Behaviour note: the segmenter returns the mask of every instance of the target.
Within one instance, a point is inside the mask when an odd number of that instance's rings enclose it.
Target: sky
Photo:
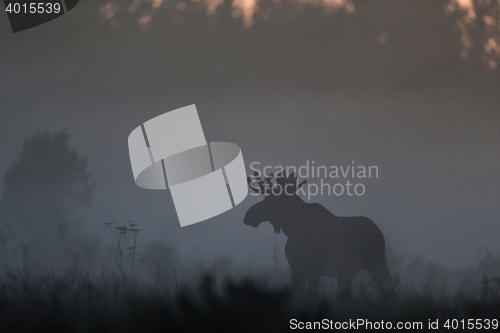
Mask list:
[[[86,213],[82,233],[94,237],[109,237],[104,223],[113,219],[125,223],[132,220],[143,229],[142,237],[176,244],[186,253],[207,257],[225,255],[262,262],[271,261],[274,242],[283,245],[287,238],[273,234],[269,223],[256,229],[243,225],[245,211],[260,199],[250,195],[235,209],[191,227],[180,228],[169,191],[142,190],[134,184],[126,141],[131,130],[159,114],[195,103],[208,141],[230,141],[240,145],[249,175],[252,161],[267,165],[303,165],[308,160],[320,165],[378,165],[379,178],[364,181],[366,192],[363,196],[317,196],[305,201],[318,202],[338,216],[364,215],[374,220],[385,235],[388,246],[401,253],[408,253],[451,266],[475,265],[481,255],[489,251],[500,253],[500,130],[500,74],[476,59],[463,59],[461,35],[453,15],[445,15],[445,1],[353,1],[354,10],[343,7],[330,11],[318,6],[268,2],[253,16],[233,17],[231,4],[219,5],[211,16],[206,9],[182,2],[154,1],[147,6],[160,6],[152,12],[140,8],[135,11],[120,10],[104,20],[111,5],[104,1],[82,1],[69,13],[47,24],[15,34],[11,33],[6,14],[0,15],[0,174],[19,156],[23,139],[41,131],[66,129],[71,135],[71,146],[89,160],[89,167],[97,187],[91,209]]]

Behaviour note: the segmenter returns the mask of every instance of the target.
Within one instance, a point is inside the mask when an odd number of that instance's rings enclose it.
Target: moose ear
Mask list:
[[[304,185],[307,183],[307,180],[303,180],[297,187],[297,191]]]
[[[247,181],[250,188],[256,193],[261,194],[261,188],[257,186],[257,188],[253,183],[254,179],[253,179],[249,177],[247,177]]]
[[[282,171],[276,174],[276,181],[279,186],[284,187],[286,183],[286,178],[283,171]]]

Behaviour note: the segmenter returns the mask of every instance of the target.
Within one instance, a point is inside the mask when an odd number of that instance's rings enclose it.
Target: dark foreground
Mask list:
[[[0,332],[244,332],[283,332],[320,322],[324,329],[334,330],[336,324],[353,329],[352,323],[359,320],[372,323],[374,329],[378,325],[390,323],[395,332],[398,321],[414,326],[408,331],[427,331],[429,321],[439,320],[439,329],[434,331],[461,331],[462,318],[466,326],[470,318],[477,329],[477,319],[500,319],[500,302],[496,299],[480,297],[467,299],[458,295],[439,300],[431,295],[401,294],[398,300],[384,303],[371,298],[358,297],[349,303],[340,303],[331,298],[307,303],[293,300],[287,289],[275,290],[267,289],[250,280],[230,281],[216,289],[212,277],[206,276],[194,287],[179,287],[172,290],[161,286],[149,287],[117,279],[90,279],[84,276],[69,275],[64,277],[55,277],[49,274],[35,277],[23,277],[19,274],[5,273],[0,279]],[[458,329],[446,329],[444,325],[448,319],[458,319],[454,323]],[[368,326],[359,326],[357,330],[365,331]],[[417,326],[422,322],[422,330]]]

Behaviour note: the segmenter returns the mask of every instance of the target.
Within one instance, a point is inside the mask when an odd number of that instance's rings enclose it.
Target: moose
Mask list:
[[[285,249],[285,254],[291,270],[292,284],[294,294],[303,296],[314,297],[318,291],[320,276],[334,277],[338,279],[337,288],[340,298],[346,300],[350,299],[352,281],[360,270],[367,270],[380,289],[381,295],[390,297],[394,295],[394,288],[386,260],[385,249],[385,240],[383,234],[374,222],[365,216],[347,217],[340,217],[333,214],[323,206],[317,203],[307,203],[296,193],[307,181],[303,181],[299,184],[294,172],[287,176],[282,172],[276,175],[276,183],[272,183],[273,173],[264,179],[259,178],[257,171],[253,176],[247,178],[249,186],[254,192],[265,195],[264,199],[248,209],[244,219],[244,224],[256,227],[267,220],[274,228],[275,233],[283,232],[288,237]]]

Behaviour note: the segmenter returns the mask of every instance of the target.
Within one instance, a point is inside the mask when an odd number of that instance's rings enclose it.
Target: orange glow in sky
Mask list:
[[[461,55],[463,59],[471,59],[471,55],[480,52],[481,61],[492,69],[496,69],[500,63],[500,0],[449,0],[445,8],[445,13],[457,16],[457,27],[461,34],[462,51]],[[111,27],[118,27],[117,13],[122,10],[134,15],[138,15],[137,24],[143,28],[147,28],[153,21],[153,12],[160,9],[173,9],[177,11],[183,11],[187,9],[202,6],[208,15],[212,15],[226,2],[222,0],[131,0],[125,1],[109,0],[98,9],[101,20],[110,22]],[[261,0],[231,0],[232,16],[241,19],[243,25],[249,27],[254,26],[256,15],[269,19],[271,9],[276,11],[276,7],[268,8],[260,8],[265,5]],[[354,13],[356,9],[352,0],[289,0],[298,4],[306,4],[325,8],[326,12],[331,12],[342,9],[347,13]],[[386,36],[382,34],[379,38],[379,43],[385,46]],[[477,26],[486,26],[482,31],[477,31]],[[478,20],[484,21],[484,25],[477,25]],[[275,4],[285,0],[274,0]]]

